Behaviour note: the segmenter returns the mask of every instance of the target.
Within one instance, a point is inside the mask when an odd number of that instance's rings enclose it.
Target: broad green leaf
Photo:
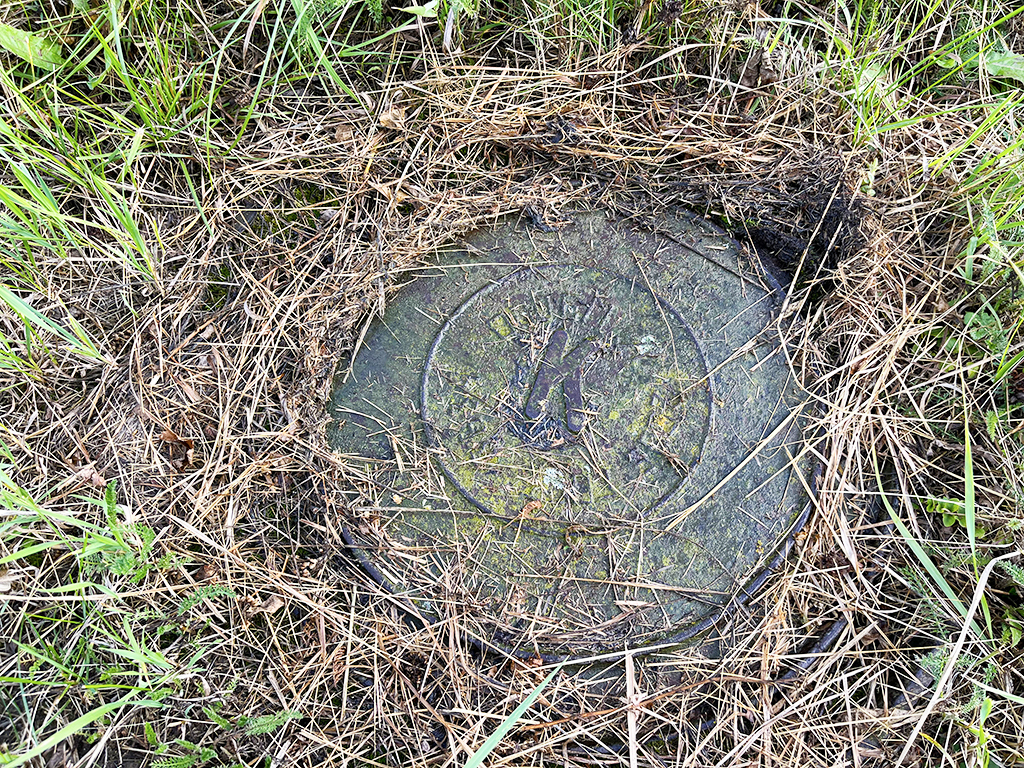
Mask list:
[[[1024,55],[1008,53],[989,53],[984,56],[984,68],[991,77],[1014,79],[1024,83]]]
[[[45,69],[52,70],[63,64],[64,60],[60,53],[59,44],[45,37],[28,33],[5,23],[0,23],[0,47],[21,58],[31,64]]]
[[[424,5],[419,5],[403,8],[402,10],[423,18],[437,18],[437,9],[439,0],[432,0]]]

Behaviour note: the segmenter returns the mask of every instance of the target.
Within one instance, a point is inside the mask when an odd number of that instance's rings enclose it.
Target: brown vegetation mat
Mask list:
[[[325,400],[335,364],[409,269],[466,232],[512,212],[553,227],[572,209],[603,206],[640,218],[677,204],[710,216],[798,273],[787,302],[793,363],[822,409],[824,476],[816,510],[783,574],[721,631],[729,639],[719,660],[686,649],[642,657],[612,656],[590,671],[564,668],[490,758],[512,765],[891,765],[925,717],[904,764],[928,765],[965,750],[978,682],[1013,692],[1022,683],[1014,651],[967,641],[942,699],[933,707],[921,656],[956,639],[959,629],[923,583],[923,572],[883,508],[880,524],[871,523],[877,464],[894,479],[892,501],[917,537],[954,548],[957,535],[916,501],[926,496],[964,498],[964,454],[942,434],[963,429],[964,401],[996,397],[981,375],[970,377],[943,340],[962,334],[963,281],[952,267],[970,231],[959,183],[997,148],[966,142],[976,127],[963,114],[887,131],[872,148],[855,149],[838,116],[849,110],[844,95],[817,88],[815,72],[740,86],[744,57],[710,66],[679,51],[653,67],[639,46],[570,73],[537,66],[524,56],[470,66],[441,54],[406,79],[388,75],[361,94],[367,110],[324,89],[316,78],[276,92],[225,163],[184,144],[145,172],[146,186],[128,191],[160,268],[155,284],[81,258],[50,266],[51,291],[98,340],[110,363],[89,365],[57,351],[37,384],[2,387],[15,478],[28,488],[56,488],[45,504],[66,514],[102,518],[102,508],[82,500],[116,479],[119,503],[156,532],[155,552],[181,555],[177,566],[151,570],[138,584],[103,574],[121,597],[93,597],[187,671],[157,709],[132,710],[60,746],[51,765],[128,765],[151,750],[143,724],[176,755],[175,738],[214,748],[220,761],[276,765],[460,765],[547,673],[533,664],[478,653],[464,605],[450,605],[439,623],[423,627],[348,560],[339,532],[346,510],[337,490],[359,479],[324,448]],[[979,517],[1009,518],[1014,457],[983,431],[971,435]],[[6,594],[16,613],[77,611],[81,605],[37,590],[74,579],[75,560],[58,547]],[[1002,697],[985,730],[1004,755],[1019,758],[1021,706]],[[220,726],[206,708],[231,721],[288,711],[300,713],[266,736]],[[46,689],[5,710],[18,730],[46,714]],[[968,606],[975,581],[967,562],[943,575]],[[936,173],[928,161],[966,143],[966,149]],[[70,694],[83,712],[101,703],[82,687]],[[664,78],[666,61],[700,76]],[[18,641],[72,643],[53,622],[53,636]],[[830,648],[815,642],[831,627],[838,634]],[[20,621],[8,610],[3,619],[17,634]]]

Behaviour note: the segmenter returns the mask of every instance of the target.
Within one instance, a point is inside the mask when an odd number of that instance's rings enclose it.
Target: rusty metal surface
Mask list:
[[[699,630],[757,578],[804,515],[811,464],[801,452],[801,396],[771,330],[780,295],[771,279],[744,262],[737,245],[717,229],[687,215],[668,215],[651,230],[589,212],[557,232],[540,232],[512,222],[475,234],[409,283],[368,331],[354,361],[342,361],[332,400],[329,442],[358,466],[373,467],[375,482],[347,526],[358,553],[391,589],[414,600],[421,610],[440,615],[445,600],[472,604],[486,640],[516,651],[570,656],[685,637]]]

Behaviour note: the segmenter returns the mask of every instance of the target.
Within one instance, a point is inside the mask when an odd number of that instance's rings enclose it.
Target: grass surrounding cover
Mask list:
[[[537,765],[1011,765],[1024,763],[1024,556],[1024,311],[1024,127],[1024,9],[1000,0],[840,0],[763,2],[526,0],[522,3],[440,0],[399,8],[378,1],[100,2],[9,4],[0,34],[0,765],[34,766]],[[337,521],[347,513],[337,489],[369,482],[325,450],[323,403],[334,365],[406,270],[468,230],[522,210],[555,226],[570,208],[596,205],[640,217],[677,204],[710,217],[796,273],[786,304],[791,362],[820,408],[824,473],[816,512],[785,572],[727,629],[736,640],[719,660],[684,649],[604,660],[622,669],[623,685],[600,685],[581,672],[477,654],[471,609],[455,602],[437,625],[410,626],[395,601],[345,558]],[[830,626],[836,642],[814,646]]]

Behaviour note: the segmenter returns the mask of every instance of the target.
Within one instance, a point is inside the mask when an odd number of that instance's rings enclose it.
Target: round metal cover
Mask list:
[[[759,585],[806,516],[812,463],[801,449],[801,395],[772,328],[782,294],[770,274],[745,261],[741,247],[710,224],[685,214],[669,214],[650,228],[590,212],[554,232],[541,232],[513,221],[475,234],[412,279],[366,331],[353,359],[340,362],[332,398],[329,440],[365,477],[345,534],[371,573],[429,614],[447,601],[471,607],[485,640],[515,653],[572,656],[691,638]]]

